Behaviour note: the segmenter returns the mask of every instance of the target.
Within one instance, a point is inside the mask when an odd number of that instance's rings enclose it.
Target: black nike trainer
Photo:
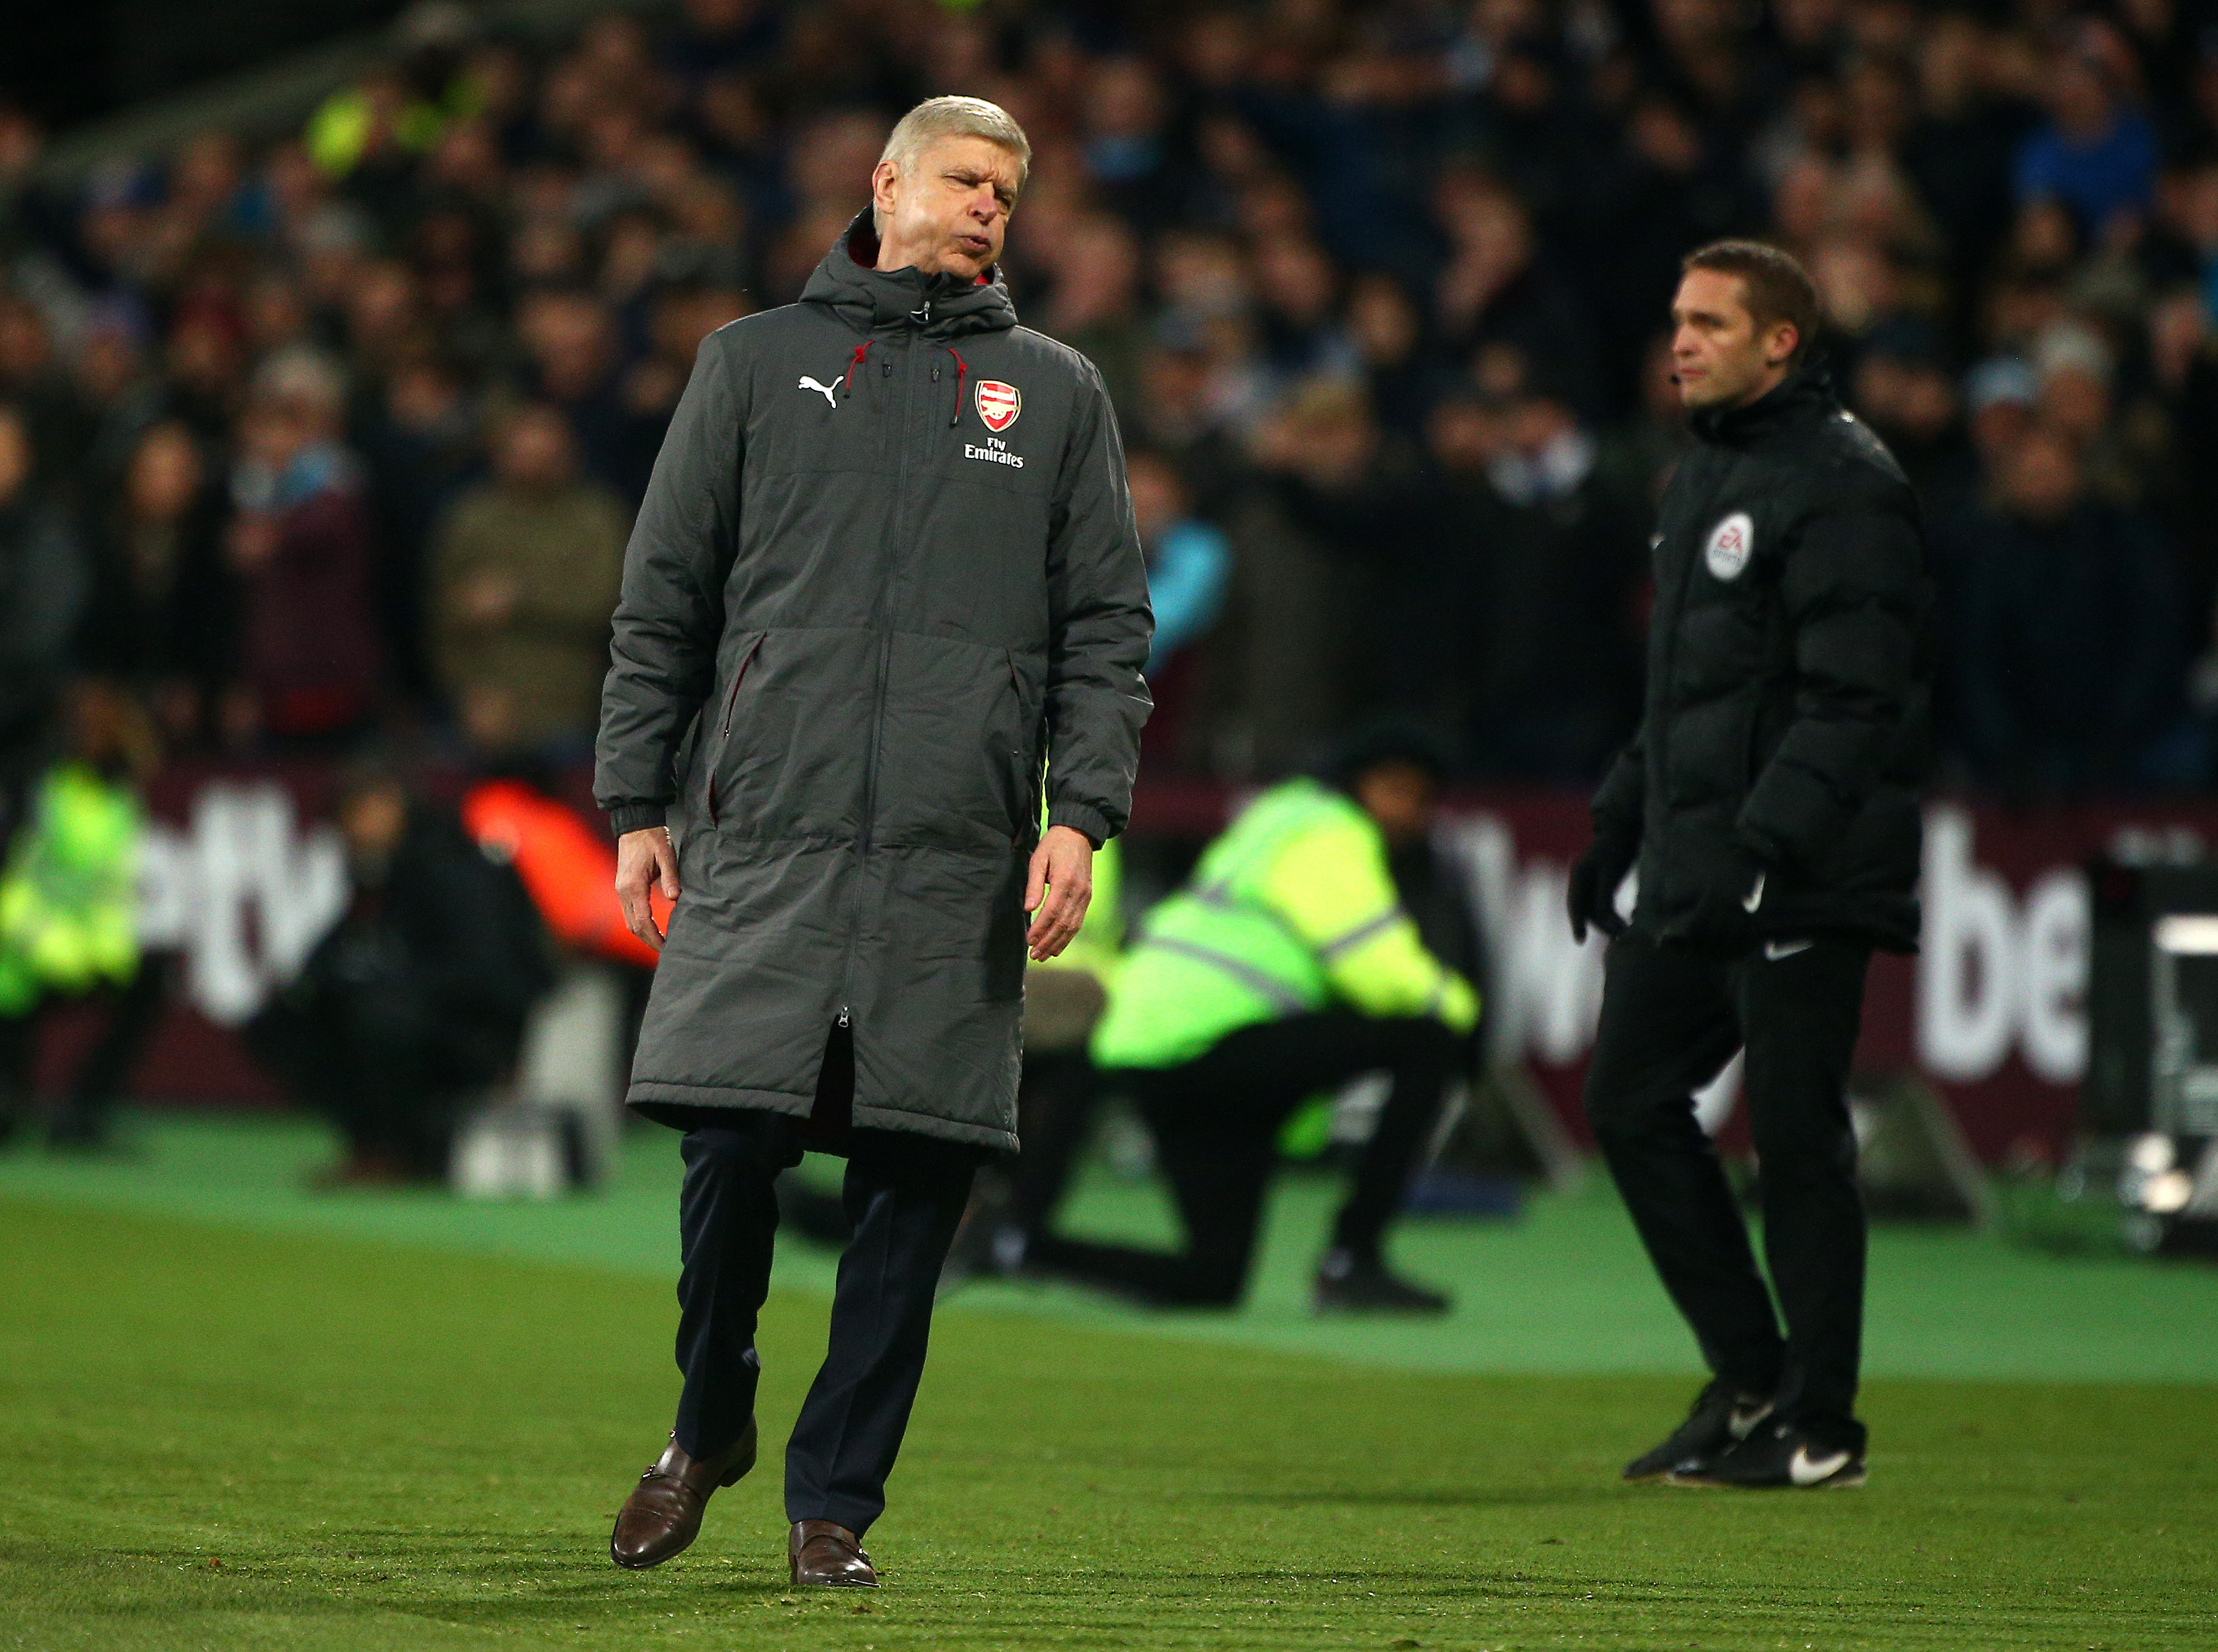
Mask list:
[[[1670,1484],[1744,1488],[1847,1488],[1864,1485],[1868,1475],[1861,1439],[1852,1446],[1838,1433],[1819,1435],[1794,1423],[1778,1423],[1756,1432],[1716,1457],[1673,1469],[1668,1477]]]
[[[1312,1306],[1317,1314],[1395,1314],[1434,1317],[1450,1313],[1453,1304],[1448,1295],[1399,1277],[1376,1258],[1359,1259],[1345,1248],[1335,1247],[1321,1259],[1314,1276]]]
[[[1660,1479],[1680,1469],[1698,1468],[1719,1456],[1749,1436],[1772,1412],[1771,1401],[1767,1396],[1738,1391],[1722,1378],[1713,1380],[1699,1394],[1687,1418],[1667,1439],[1625,1466],[1623,1478],[1634,1481]]]

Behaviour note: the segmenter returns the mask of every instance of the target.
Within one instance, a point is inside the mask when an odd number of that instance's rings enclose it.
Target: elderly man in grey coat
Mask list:
[[[661,952],[628,1096],[635,1110],[683,1130],[678,1409],[667,1448],[631,1492],[610,1540],[616,1564],[650,1568],[693,1541],[708,1498],[755,1463],[756,1320],[771,1272],[777,1176],[811,1146],[846,1155],[844,1202],[854,1231],[839,1271],[827,1357],[789,1438],[785,1497],[796,1584],[875,1584],[860,1539],[877,1515],[921,1376],[938,1275],[982,1158],[1013,1149],[1025,963],[1059,953],[1085,916],[1094,850],[1124,825],[1148,697],[1141,678],[1152,628],[1118,432],[1100,376],[1081,356],[1018,325],[996,263],[1030,158],[1026,138],[1006,111],[975,98],[924,102],[898,124],[872,177],[873,203],[826,257],[798,303],[734,322],[703,341],[629,545],[599,733],[596,792],[619,836],[618,890],[633,929]],[[675,902],[664,935],[648,904],[654,888]]]

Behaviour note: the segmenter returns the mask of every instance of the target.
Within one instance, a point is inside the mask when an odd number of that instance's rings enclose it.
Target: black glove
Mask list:
[[[1574,941],[1583,944],[1589,924],[1608,939],[1620,935],[1627,926],[1615,907],[1615,893],[1639,857],[1638,836],[1607,832],[1598,834],[1571,872],[1567,890],[1567,906]]]
[[[1754,944],[1758,935],[1757,918],[1762,908],[1768,873],[1762,861],[1752,853],[1735,844],[1712,871],[1690,913],[1670,931],[1671,937],[1711,950],[1737,954]]]

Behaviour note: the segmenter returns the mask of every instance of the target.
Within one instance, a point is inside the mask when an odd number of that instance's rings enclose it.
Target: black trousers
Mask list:
[[[676,1422],[677,1443],[697,1458],[720,1451],[737,1438],[753,1416],[760,1367],[755,1343],[758,1316],[768,1289],[778,1212],[774,1184],[779,1172],[799,1163],[805,1146],[845,1152],[848,1161],[842,1200],[852,1232],[839,1268],[826,1357],[791,1432],[787,1449],[785,1502],[789,1519],[827,1519],[863,1534],[879,1515],[926,1362],[934,1290],[982,1155],[980,1150],[903,1133],[824,1127],[829,1116],[852,1111],[852,1059],[842,1071],[827,1059],[827,1091],[846,1078],[846,1096],[821,1094],[810,1122],[766,1114],[695,1115],[682,1142],[680,1321],[675,1353],[684,1379]]]
[[[1048,1227],[1067,1190],[1093,1125],[1097,1097],[1096,1075],[1084,1050],[1025,1055],[1019,1090],[1019,1133],[1023,1146],[1013,1167],[1010,1220],[1030,1233]]]
[[[1386,1069],[1393,1085],[1335,1223],[1333,1242],[1366,1263],[1378,1260],[1383,1239],[1461,1059],[1459,1040],[1432,1018],[1375,1018],[1342,1010],[1302,1015],[1239,1029],[1189,1063],[1166,1069],[1127,1071],[1104,1079],[1132,1092],[1150,1128],[1187,1237],[1184,1251],[1168,1253],[1036,1235],[1026,1253],[1037,1265],[1169,1306],[1230,1306],[1242,1295],[1259,1231],[1279,1128],[1304,1097],[1365,1072]]]
[[[103,1008],[106,1017],[94,1044],[81,1059],[59,1107],[48,1121],[49,1140],[56,1145],[89,1146],[106,1143],[115,1109],[127,1082],[149,1045],[164,1006],[167,960],[162,953],[147,953],[129,984],[96,987],[84,997]],[[45,1013],[60,1001],[50,995],[22,1015],[0,1016],[0,1139],[31,1111],[39,1036]]]
[[[521,1040],[521,1023],[464,1009],[431,1008],[412,983],[321,984],[295,997],[282,995],[257,1013],[242,1031],[248,1048],[299,1099],[334,1122],[355,1155],[375,1155],[393,1160],[411,1175],[434,1179],[446,1174],[458,1113],[470,1091],[493,1081],[513,1059]]]
[[[1859,1368],[1867,1227],[1856,1179],[1856,1147],[1844,1090],[1857,1035],[1870,947],[1841,937],[1761,947],[1731,960],[1630,934],[1611,944],[1597,1041],[1585,1089],[1585,1108],[1610,1171],[1669,1295],[1692,1327],[1712,1371],[1746,1391],[1771,1394],[1781,1419],[1851,1431]],[[1761,1163],[1764,1255],[1787,1326],[1783,1337],[1738,1207],[1713,1145],[1696,1122],[1692,1094],[1714,1078],[1738,1050],[1745,1053],[1743,1090]]]

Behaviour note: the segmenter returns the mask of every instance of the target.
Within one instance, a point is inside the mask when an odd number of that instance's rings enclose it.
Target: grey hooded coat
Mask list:
[[[628,1099],[637,1109],[733,1108],[807,1115],[830,1028],[844,1019],[853,1029],[856,1124],[1013,1149],[1025,957],[1022,886],[1039,828],[1044,768],[1048,819],[1103,842],[1124,826],[1148,698],[1140,674],[1153,629],[1118,432],[1100,375],[1074,351],[1018,326],[1003,284],[877,270],[867,215],[823,261],[798,303],[740,320],[705,338],[658,461],[628,550],[597,750],[596,796],[619,833],[666,821],[678,848],[681,885],[639,1042]]]

